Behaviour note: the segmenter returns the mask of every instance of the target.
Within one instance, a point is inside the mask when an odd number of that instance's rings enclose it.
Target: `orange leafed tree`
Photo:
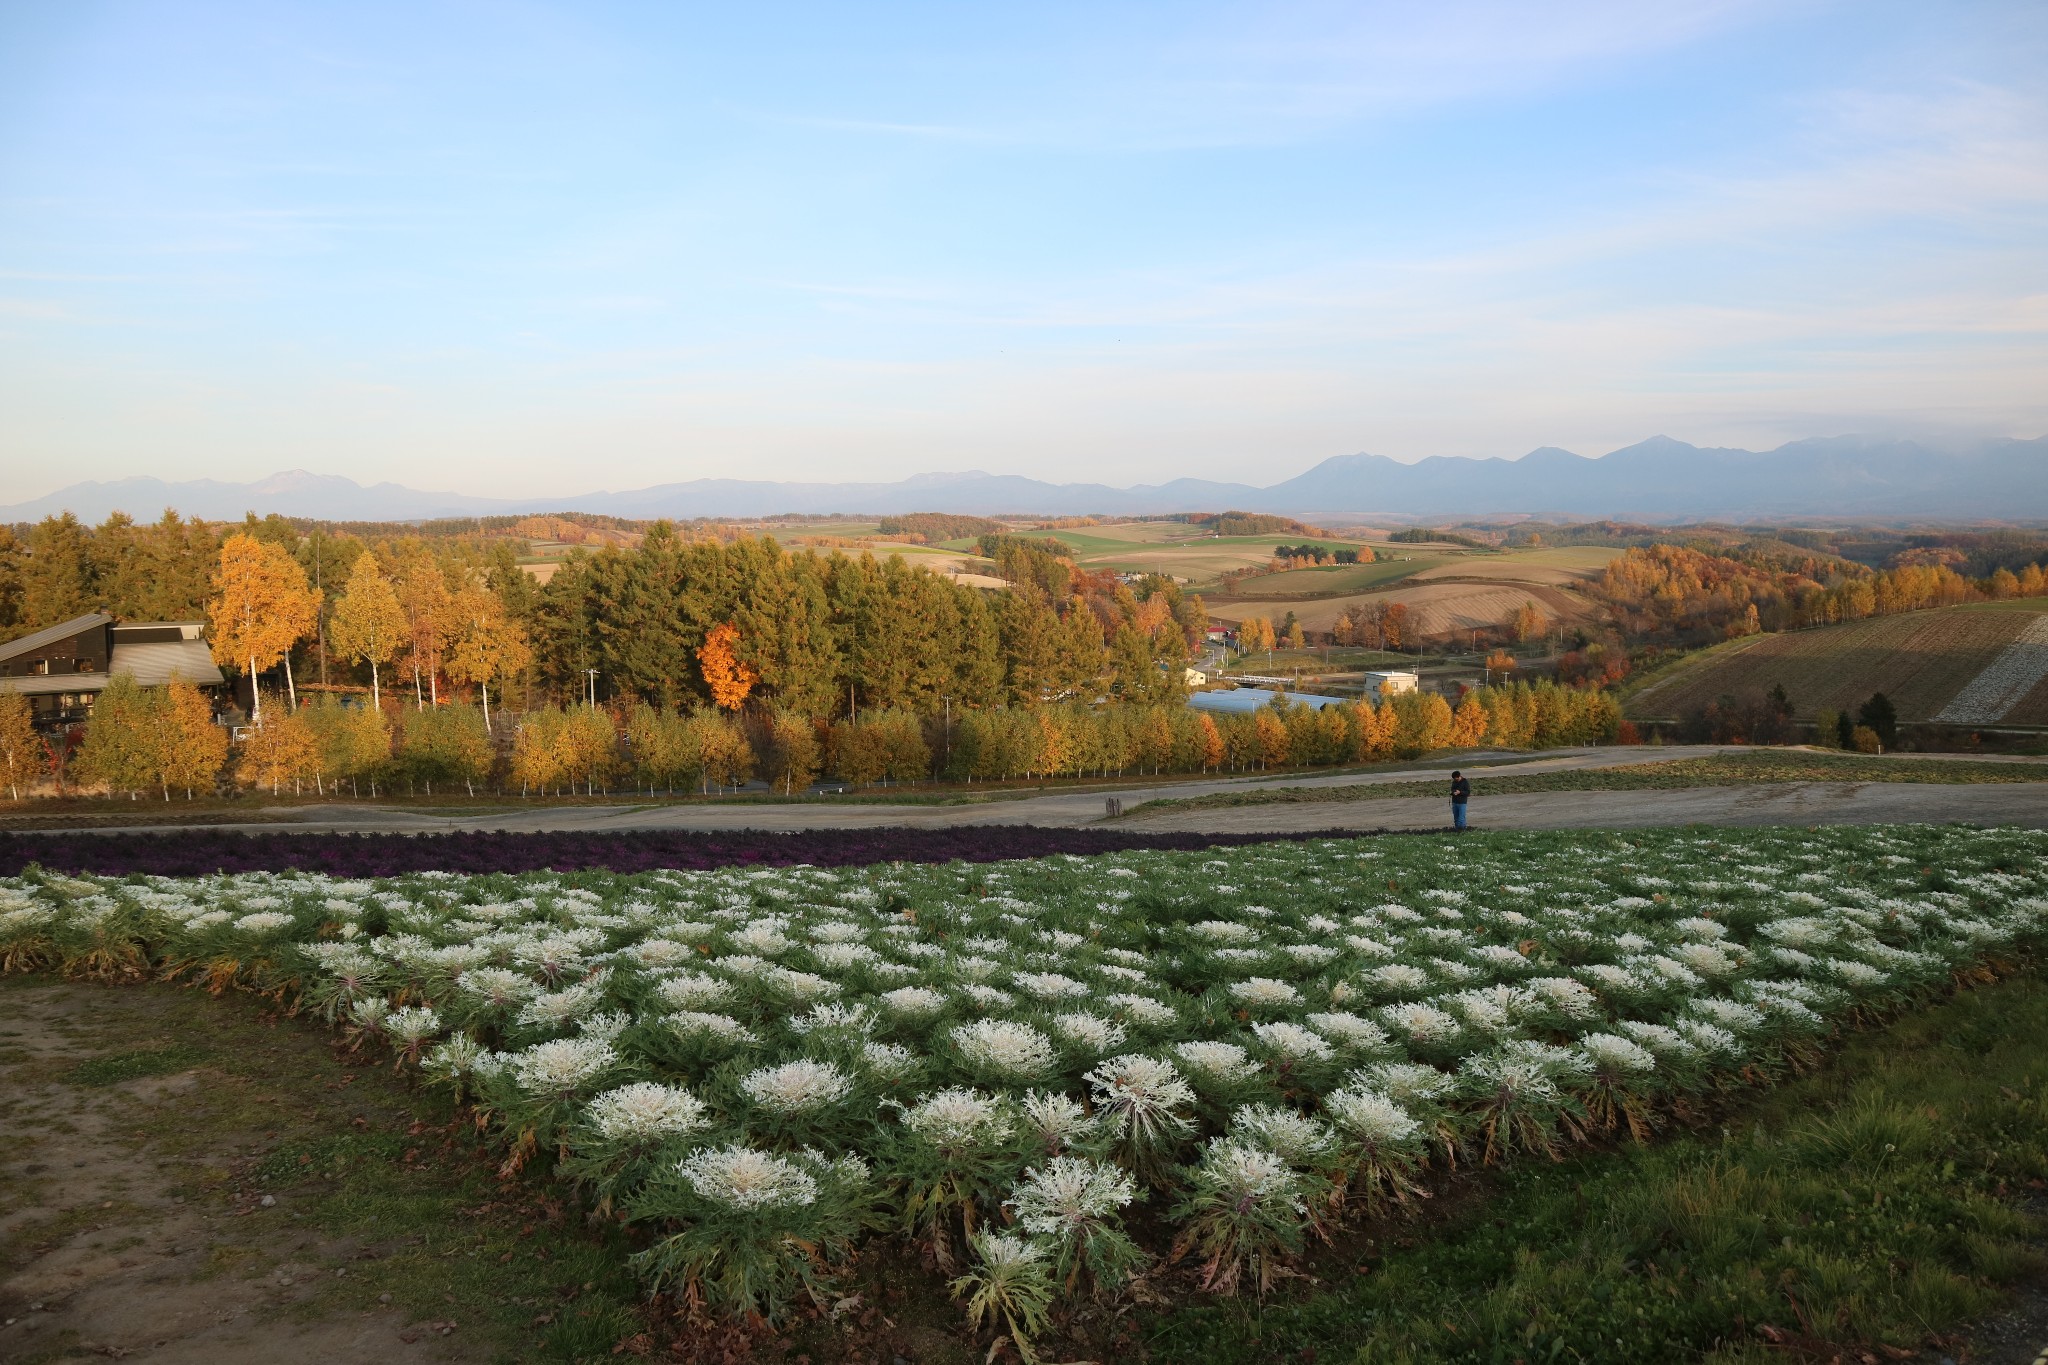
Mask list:
[[[319,600],[296,561],[281,547],[239,533],[224,540],[214,584],[216,595],[208,606],[213,656],[218,663],[247,668],[251,678],[253,711],[261,724],[260,692],[255,687],[256,674],[287,659],[292,646],[311,631],[318,617]]]
[[[716,704],[721,709],[731,711],[740,708],[758,680],[758,672],[736,656],[735,646],[741,636],[736,627],[728,623],[715,626],[709,633],[704,643],[696,652],[702,674]]]

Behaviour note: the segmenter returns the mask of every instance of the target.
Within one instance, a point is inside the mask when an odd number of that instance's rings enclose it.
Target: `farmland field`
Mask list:
[[[1902,721],[1930,721],[2042,614],[2037,603],[2025,610],[1997,604],[1964,606],[1875,618],[1818,629],[1761,636],[1736,647],[1719,650],[1650,684],[1627,699],[1626,710],[1634,717],[1664,719],[1692,713],[1722,695],[1784,688],[1798,716],[1809,718],[1820,708],[1852,709],[1880,689],[1892,700]],[[2012,718],[2033,714],[2038,702],[2031,696],[2016,706]]]
[[[1558,590],[1537,585],[1483,582],[1440,582],[1401,587],[1385,592],[1312,600],[1214,596],[1203,599],[1211,615],[1234,622],[1254,615],[1278,619],[1293,610],[1306,630],[1329,631],[1346,610],[1361,603],[1398,602],[1408,606],[1412,630],[1427,636],[1500,626],[1525,604],[1534,604],[1548,619],[1577,619],[1587,613],[1587,604]],[[1262,578],[1249,587],[1264,587]]]
[[[1355,594],[1381,588],[1439,567],[1448,561],[1436,556],[1420,556],[1395,560],[1381,560],[1370,564],[1317,566],[1291,570],[1259,577],[1246,587],[1263,597],[1321,594]]]
[[[599,1210],[630,1215],[642,1279],[715,1312],[785,1314],[826,1287],[860,1241],[898,1238],[980,1283],[1113,1292],[1143,1266],[1172,1255],[1183,1288],[1265,1285],[1314,1238],[1403,1202],[1431,1167],[1511,1161],[1646,1127],[1713,1090],[1812,1061],[1836,1021],[1921,1001],[1985,958],[2028,949],[2048,927],[2048,836],[2008,830],[1896,828],[1320,841],[997,864],[411,876],[350,880],[300,873],[177,878],[28,875],[0,884],[0,966],[120,978],[153,975],[266,991],[388,1053],[424,1080],[471,1097],[513,1166],[548,1164]]]
[[[1560,547],[1512,551],[1501,555],[1452,561],[1426,569],[1415,576],[1421,581],[1452,578],[1481,578],[1489,581],[1535,583],[1560,588],[1599,578],[1609,563],[1621,555],[1621,550],[1599,547]]]

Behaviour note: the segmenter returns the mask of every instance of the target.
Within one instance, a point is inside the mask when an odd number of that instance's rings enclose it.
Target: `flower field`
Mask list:
[[[473,1103],[513,1167],[548,1164],[597,1210],[639,1227],[644,1282],[701,1311],[776,1319],[824,1288],[865,1241],[890,1237],[927,1247],[974,1318],[1026,1345],[1064,1297],[1114,1294],[1131,1276],[1170,1262],[1209,1290],[1262,1289],[1317,1238],[1410,1198],[1434,1167],[1526,1159],[1703,1113],[1710,1096],[1808,1065],[1836,1028],[1931,997],[1957,978],[2036,949],[2048,928],[2048,838],[2026,831],[1884,826],[1860,829],[1347,839],[977,863],[342,878],[300,870],[178,878],[29,873],[0,882],[0,967],[120,979],[154,976],[272,993]]]

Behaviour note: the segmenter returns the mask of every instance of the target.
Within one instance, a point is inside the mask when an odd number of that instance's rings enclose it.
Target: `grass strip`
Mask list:
[[[2048,782],[2048,764],[1987,762],[1966,760],[1881,758],[1856,755],[1760,753],[1672,760],[1625,767],[1475,778],[1474,796],[1569,791],[1681,789],[1800,782],[1880,782],[1955,785]],[[1145,802],[1144,813],[1275,804],[1371,801],[1425,797],[1448,799],[1448,779],[1322,787],[1272,787]]]
[[[1602,1362],[1869,1359],[1872,1348],[1903,1359],[1920,1345],[1954,1345],[1957,1326],[1999,1308],[2010,1286],[2044,1275],[2048,1173],[2048,982],[2029,974],[1969,992],[1851,1040],[1826,1070],[1760,1095],[1726,1126],[1643,1147],[1500,1173],[1487,1196],[1416,1243],[1364,1244],[1356,1273],[1338,1287],[1292,1303],[1189,1308],[1153,1323],[1152,1345],[1159,1359],[1421,1363],[1447,1361]]]
[[[84,1086],[106,1086],[134,1079],[174,1074],[191,1069],[207,1061],[211,1055],[206,1048],[185,1044],[178,1044],[121,1052],[92,1059],[77,1066],[64,1078],[72,1084]]]

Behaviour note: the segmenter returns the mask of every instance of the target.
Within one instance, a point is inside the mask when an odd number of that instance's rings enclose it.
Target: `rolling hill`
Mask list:
[[[1625,702],[1626,713],[1638,720],[1670,720],[1694,713],[1721,696],[1764,692],[1783,685],[1798,718],[1810,720],[1820,708],[1852,709],[1880,690],[1892,700],[1902,721],[1970,724],[2048,725],[2048,651],[2044,651],[2039,672],[2013,678],[2018,685],[1995,690],[1991,708],[1944,711],[1980,677],[2014,675],[2029,667],[2027,635],[2048,620],[2048,603],[2032,601],[1966,605],[1869,619],[1810,630],[1758,636],[1713,648],[1633,693]]]

